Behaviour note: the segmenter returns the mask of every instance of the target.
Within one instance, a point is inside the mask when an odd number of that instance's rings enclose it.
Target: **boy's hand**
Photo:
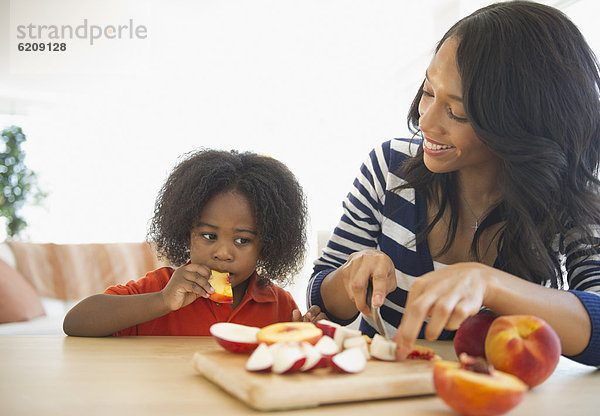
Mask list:
[[[307,312],[303,317],[299,309],[295,309],[292,314],[292,321],[297,322],[316,322],[322,319],[327,319],[327,317],[320,309],[318,305],[313,305]]]
[[[169,310],[173,311],[188,305],[200,297],[208,298],[214,291],[208,280],[211,275],[211,270],[206,266],[195,264],[188,264],[177,269],[173,274],[169,282],[161,292],[166,306]]]

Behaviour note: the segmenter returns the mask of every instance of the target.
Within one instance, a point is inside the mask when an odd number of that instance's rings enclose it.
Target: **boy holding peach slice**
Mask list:
[[[150,272],[141,279],[108,288],[103,294],[93,295],[81,301],[66,315],[63,326],[66,334],[80,336],[135,335],[210,335],[209,329],[215,322],[229,322],[259,327],[278,322],[295,321],[313,321],[324,317],[318,307],[311,308],[303,318],[291,294],[273,282],[287,282],[302,265],[306,240],[306,209],[303,192],[295,177],[284,164],[272,158],[248,152],[202,150],[187,156],[173,171],[162,188],[157,200],[149,234],[159,253],[177,267],[165,267]]]

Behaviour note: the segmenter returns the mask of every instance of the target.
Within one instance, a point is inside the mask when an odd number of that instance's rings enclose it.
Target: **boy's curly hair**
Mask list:
[[[261,281],[275,281],[286,284],[302,268],[305,256],[306,242],[307,209],[304,194],[300,185],[293,174],[284,164],[273,158],[249,152],[225,151],[205,149],[187,154],[183,161],[176,166],[159,192],[147,237],[149,241],[155,243],[159,254],[176,267],[188,262],[190,255],[189,248],[190,234],[197,218],[208,201],[217,194],[234,190],[246,196],[254,208],[255,220],[262,246],[257,268]]]

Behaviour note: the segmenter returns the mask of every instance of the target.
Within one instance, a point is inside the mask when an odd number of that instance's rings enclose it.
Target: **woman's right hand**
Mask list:
[[[369,249],[352,253],[347,260],[337,271],[338,277],[342,279],[348,296],[355,305],[357,309],[365,315],[371,318],[370,305],[367,304],[366,297],[369,280],[372,280],[373,288],[373,293],[372,302],[374,306],[381,306],[387,294],[396,289],[395,267],[389,256],[378,250]]]
[[[215,291],[208,281],[211,275],[211,270],[206,266],[195,264],[188,264],[179,268],[174,272],[166,286],[163,288],[162,293],[165,304],[170,311],[176,310],[188,305],[200,297],[208,298]]]

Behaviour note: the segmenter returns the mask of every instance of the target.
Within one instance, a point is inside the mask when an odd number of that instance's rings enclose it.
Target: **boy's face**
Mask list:
[[[249,200],[241,194],[235,191],[228,191],[214,196],[205,206],[201,212],[191,233],[190,244],[191,263],[204,265],[214,270],[230,273],[230,281],[233,287],[246,280],[251,276],[256,267],[256,263],[260,256],[261,244],[254,218],[253,208]]]

